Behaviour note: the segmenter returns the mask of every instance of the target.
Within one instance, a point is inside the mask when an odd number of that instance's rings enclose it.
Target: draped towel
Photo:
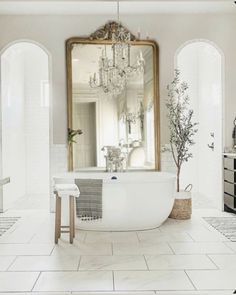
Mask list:
[[[76,211],[77,217],[84,221],[88,220],[92,220],[101,219],[102,217],[102,196],[103,180],[101,179],[75,179],[75,184],[79,187],[80,193],[80,197],[76,199]]]

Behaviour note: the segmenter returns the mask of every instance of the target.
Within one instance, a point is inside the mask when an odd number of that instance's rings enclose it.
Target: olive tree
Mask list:
[[[168,93],[168,97],[166,105],[167,106],[170,134],[170,142],[171,150],[175,164],[177,168],[177,192],[181,191],[180,190],[180,176],[181,168],[183,163],[188,161],[193,155],[190,151],[190,147],[194,144],[193,137],[198,131],[196,127],[198,123],[193,122],[193,115],[194,111],[190,108],[189,104],[190,100],[188,94],[188,84],[180,80],[180,71],[175,69],[175,73],[173,81],[167,87]]]

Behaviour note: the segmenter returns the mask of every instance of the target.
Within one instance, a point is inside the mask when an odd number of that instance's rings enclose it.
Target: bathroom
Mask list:
[[[213,228],[206,220],[212,218],[234,218],[232,211],[233,193],[224,193],[224,157],[228,160],[234,157],[232,133],[236,114],[235,83],[236,68],[234,35],[236,7],[233,1],[119,1],[119,20],[139,44],[131,47],[131,61],[138,60],[143,69],[128,81],[125,95],[116,95],[117,100],[97,92],[93,79],[98,73],[99,57],[106,52],[112,58],[112,43],[92,41],[91,36],[111,20],[117,21],[117,1],[9,1],[0,0],[1,102],[1,126],[0,147],[1,157],[0,218],[5,217],[16,221],[0,238],[0,292],[34,292],[61,293],[80,292],[136,294],[193,294],[212,293],[232,294],[236,288],[236,252],[235,243]],[[181,190],[192,183],[192,218],[187,220],[168,218],[173,205],[176,171],[170,145],[170,134],[166,103],[168,96],[167,86],[172,82],[175,69],[180,69],[181,79],[189,84],[190,108],[194,109],[193,122],[197,122],[198,131],[194,137],[195,144],[190,148],[193,155],[182,167],[180,181]],[[103,220],[87,221],[76,220],[76,229],[74,243],[70,245],[67,234],[62,234],[57,246],[54,242],[55,197],[53,187],[55,178],[64,178],[66,183],[78,178],[103,179]],[[117,148],[110,151],[119,154],[117,165],[108,165],[107,158],[109,147]],[[67,139],[71,130],[81,130],[75,137]],[[67,204],[62,203],[63,213],[67,213]],[[230,182],[226,181],[227,190],[233,189]]]

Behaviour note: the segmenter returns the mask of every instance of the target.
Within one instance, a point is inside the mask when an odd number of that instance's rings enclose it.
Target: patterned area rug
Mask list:
[[[20,218],[21,217],[0,217],[0,236],[1,236],[15,224]]]
[[[236,242],[236,217],[232,217],[234,216],[230,217],[203,217],[203,219],[227,238],[231,241],[234,242]]]

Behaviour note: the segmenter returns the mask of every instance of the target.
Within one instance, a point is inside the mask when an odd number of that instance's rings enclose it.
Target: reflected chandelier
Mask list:
[[[104,39],[110,39],[112,43],[111,47],[112,53],[112,58],[108,58],[106,50],[106,44],[104,50],[103,50],[98,62],[99,68],[98,73],[95,73],[90,77],[89,84],[91,88],[100,88],[104,93],[109,94],[114,97],[120,94],[124,89],[127,83],[128,78],[140,73],[143,73],[145,63],[141,51],[137,56],[135,64],[131,65],[131,33],[122,26],[120,20],[119,5],[119,1],[117,1],[117,14],[118,22],[108,24],[110,31],[111,32],[107,31]]]

